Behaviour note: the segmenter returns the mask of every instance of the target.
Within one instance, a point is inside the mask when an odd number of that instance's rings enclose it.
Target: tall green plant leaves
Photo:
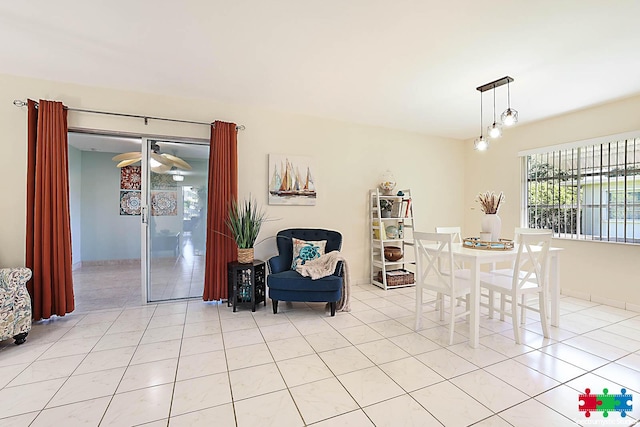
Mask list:
[[[226,223],[230,230],[238,248],[250,248],[254,245],[260,230],[262,224],[265,220],[265,212],[260,208],[255,200],[251,197],[240,202],[233,200],[230,206],[228,216]]]

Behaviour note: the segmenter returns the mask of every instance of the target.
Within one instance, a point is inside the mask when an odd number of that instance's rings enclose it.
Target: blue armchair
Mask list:
[[[339,232],[330,230],[294,228],[280,231],[277,235],[276,242],[279,255],[268,260],[269,270],[267,281],[270,297],[272,301],[273,313],[277,315],[278,301],[313,302],[329,302],[331,310],[331,316],[335,316],[336,304],[342,296],[343,280],[342,262],[339,262],[333,274],[316,280],[301,275],[292,268],[293,256],[293,238],[308,241],[326,241],[325,253],[341,249],[342,236]]]

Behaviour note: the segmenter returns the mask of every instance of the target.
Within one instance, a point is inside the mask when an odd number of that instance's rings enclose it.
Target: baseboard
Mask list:
[[[600,296],[592,295],[591,300],[593,302],[611,306],[622,309],[625,309],[625,303],[624,301],[616,300]]]
[[[591,301],[590,294],[584,292],[568,289],[561,289],[561,294],[564,295],[588,301]]]
[[[627,302],[594,295],[584,292],[574,290],[566,289],[561,289],[561,294],[583,300],[606,305],[626,310],[640,313],[640,305]]]

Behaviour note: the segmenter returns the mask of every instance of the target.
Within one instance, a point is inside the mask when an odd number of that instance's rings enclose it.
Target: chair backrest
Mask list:
[[[461,232],[461,227],[457,226],[455,227],[435,227],[436,234],[437,233],[449,233],[454,235],[453,238],[452,243],[462,243]]]
[[[455,270],[451,248],[453,236],[451,233],[439,233],[419,232],[413,232],[416,267],[416,283],[424,286],[430,275],[436,280],[437,286],[449,289],[449,293],[453,293],[454,289],[454,275],[450,274],[446,275],[442,274],[443,270],[451,272]],[[428,251],[424,246],[431,243],[437,243],[437,250],[434,252]]]
[[[519,235],[519,243],[517,257],[514,265],[513,282],[514,289],[523,287],[527,282],[536,284],[541,287],[546,285],[548,278],[548,271],[549,249],[553,233],[549,230],[544,233],[538,231],[534,232],[530,232],[522,231]]]
[[[312,228],[292,228],[279,231],[277,234],[276,243],[279,255],[285,259],[290,265],[293,258],[293,238],[308,241],[319,241],[326,240],[325,253],[341,249],[342,239],[341,233],[331,230]]]
[[[550,232],[553,233],[552,230],[548,229],[525,228],[523,228],[525,227],[516,227],[514,233],[514,241],[517,243],[519,240],[519,236],[524,233],[529,234],[546,234]]]

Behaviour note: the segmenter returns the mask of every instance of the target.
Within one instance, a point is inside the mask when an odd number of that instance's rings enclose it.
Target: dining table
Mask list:
[[[462,243],[452,243],[451,250],[454,260],[458,264],[463,263],[470,271],[471,290],[470,295],[470,322],[469,345],[474,348],[479,347],[480,315],[480,273],[482,265],[493,264],[505,262],[514,262],[518,252],[518,244],[515,244],[513,249],[474,249],[466,246]],[[559,269],[559,255],[563,248],[549,247],[549,289],[548,296],[550,304],[549,316],[551,326],[559,327],[560,317],[559,298],[560,300]],[[423,247],[429,252],[436,254],[440,245],[434,244],[427,244]],[[449,251],[445,248],[441,254],[445,254]]]

